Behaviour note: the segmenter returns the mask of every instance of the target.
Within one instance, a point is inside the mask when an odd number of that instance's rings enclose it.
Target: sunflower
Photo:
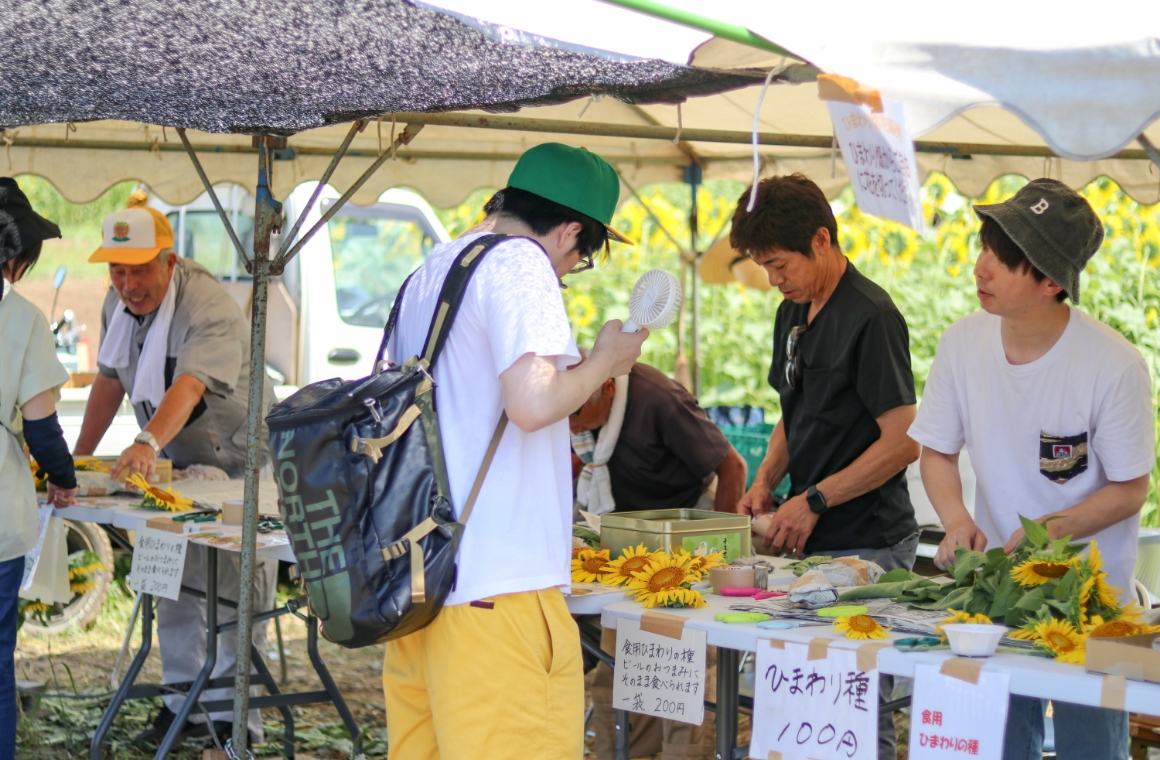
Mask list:
[[[571,566],[572,582],[597,582],[601,580],[604,574],[608,572],[607,567],[609,563],[609,550],[582,549],[572,561]]]
[[[1037,642],[1052,653],[1057,661],[1073,664],[1084,664],[1086,635],[1079,632],[1069,621],[1053,619],[1049,619],[1038,623],[1035,627]]]
[[[96,582],[86,576],[80,580],[69,581],[70,592],[74,594],[84,594],[97,588]]]
[[[697,574],[699,579],[703,577],[711,569],[725,564],[723,552],[710,550],[710,551],[703,555],[693,555],[690,565],[690,571]]]
[[[94,457],[78,457],[74,459],[74,469],[78,471],[110,472],[112,467],[112,463],[98,459]]]
[[[170,486],[164,490],[150,485],[140,474],[134,474],[128,478],[127,482],[140,489],[143,495],[143,499],[140,505],[143,508],[165,510],[175,512],[182,512],[190,510],[194,504],[191,500],[180,497],[180,492],[174,492]]]
[[[935,632],[943,634],[942,625],[947,624],[961,623],[982,624],[992,624],[992,620],[989,617],[982,613],[973,614],[963,611],[948,609],[948,616],[935,628]]]
[[[654,556],[649,566],[632,574],[634,578],[627,583],[628,594],[635,594],[635,601],[642,602],[647,609],[658,606],[671,607],[703,607],[707,605],[699,592],[687,587],[699,578],[689,570],[689,555],[683,554]]]
[[[1035,630],[1036,623],[1032,622],[1025,627],[1016,629],[1008,633],[1007,637],[1018,640],[1034,641],[1039,637]]]
[[[1103,638],[1124,637],[1156,632],[1160,631],[1160,626],[1154,626],[1122,619],[1102,623],[1091,628],[1088,633],[1089,637]]]
[[[1072,568],[1074,562],[1068,561],[1061,561],[1053,559],[1042,559],[1030,558],[1011,570],[1011,575],[1015,581],[1026,587],[1032,587],[1044,584],[1062,577]]]
[[[642,543],[634,547],[627,547],[622,550],[622,555],[609,563],[609,571],[601,578],[601,582],[608,585],[622,587],[633,581],[634,573],[644,570],[654,564],[655,558],[665,555],[662,553],[649,552]]]
[[[835,620],[832,630],[845,634],[846,638],[859,640],[874,639],[884,639],[888,638],[886,631],[891,630],[882,626],[869,615],[854,615],[845,617],[840,617]]]

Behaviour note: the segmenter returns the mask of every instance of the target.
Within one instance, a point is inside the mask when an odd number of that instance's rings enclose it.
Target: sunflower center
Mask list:
[[[1137,631],[1136,627],[1133,623],[1126,621],[1112,621],[1103,624],[1097,627],[1091,632],[1091,636],[1096,637],[1119,637],[1135,635]]]
[[[1046,638],[1053,648],[1062,653],[1070,652],[1076,648],[1076,644],[1071,639],[1061,632],[1053,631],[1048,633]]]
[[[603,556],[594,556],[584,561],[582,566],[585,571],[594,574],[598,574],[604,572],[603,568],[609,563]]]
[[[685,581],[685,570],[675,567],[666,567],[656,572],[649,582],[649,590],[654,593],[680,586]]]
[[[1068,565],[1059,563],[1037,563],[1032,566],[1033,571],[1041,577],[1052,578],[1056,578],[1061,577],[1067,573],[1070,568]]]
[[[878,624],[871,617],[864,615],[853,615],[848,620],[848,625],[850,629],[861,633],[868,633],[878,629]]]
[[[620,566],[620,575],[627,577],[632,577],[632,573],[641,571],[650,565],[651,561],[647,555],[640,555],[628,559]]]

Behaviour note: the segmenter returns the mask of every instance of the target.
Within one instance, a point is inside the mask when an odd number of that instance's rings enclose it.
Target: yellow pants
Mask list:
[[[578,630],[558,588],[496,597],[489,601],[445,607],[427,628],[386,644],[383,674],[390,760],[505,760],[516,757],[526,760],[579,760],[583,753],[584,685]]]

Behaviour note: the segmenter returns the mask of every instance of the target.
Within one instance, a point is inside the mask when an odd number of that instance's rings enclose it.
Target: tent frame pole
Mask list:
[[[693,396],[699,399],[701,394],[701,380],[699,339],[700,303],[698,281],[698,267],[701,255],[698,249],[699,241],[699,212],[697,200],[698,189],[703,179],[703,168],[696,163],[690,163],[684,169],[683,178],[690,188],[689,232],[690,236],[690,250],[692,258],[690,270],[691,331],[689,357],[689,368],[693,387],[692,392]]]

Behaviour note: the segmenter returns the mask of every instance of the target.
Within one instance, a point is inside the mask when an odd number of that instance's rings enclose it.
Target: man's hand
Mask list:
[[[134,443],[124,451],[112,468],[111,476],[114,480],[119,479],[122,472],[127,470],[129,475],[140,474],[148,480],[155,474],[157,456],[152,447],[144,443]]]
[[[76,488],[70,489],[61,488],[51,483],[47,483],[47,501],[52,504],[57,508],[61,508],[76,504],[76,495],[78,491]]]
[[[974,551],[985,551],[987,544],[986,536],[969,517],[964,520],[947,527],[945,531],[945,536],[938,549],[934,562],[937,567],[944,570],[954,562],[956,548],[962,546]]]
[[[795,557],[800,559],[804,554],[806,542],[816,525],[819,516],[810,510],[804,492],[787,500],[776,512],[763,540],[764,546],[777,554],[793,552]]]
[[[746,491],[736,506],[736,513],[741,514],[746,514],[756,517],[767,512],[773,504],[773,495],[768,486],[755,482],[753,486]]]
[[[629,373],[640,355],[642,346],[650,331],[644,328],[634,333],[622,332],[623,323],[619,320],[610,320],[603,325],[588,356],[589,361],[601,359],[608,362],[609,377],[617,377]]]

